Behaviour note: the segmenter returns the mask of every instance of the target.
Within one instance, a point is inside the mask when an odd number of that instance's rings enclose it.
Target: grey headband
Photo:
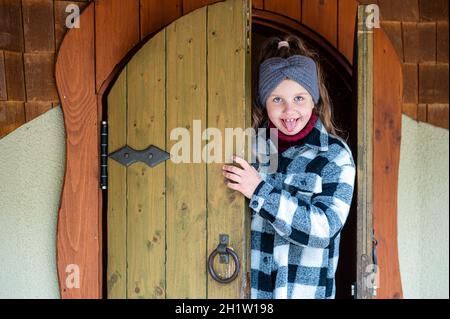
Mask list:
[[[287,58],[275,57],[267,59],[260,64],[259,71],[259,92],[260,102],[262,106],[265,106],[266,101],[271,92],[287,77],[290,79],[295,81],[304,87],[312,97],[315,104],[319,101],[320,96],[317,75],[316,63],[311,58],[301,55],[294,55]]]

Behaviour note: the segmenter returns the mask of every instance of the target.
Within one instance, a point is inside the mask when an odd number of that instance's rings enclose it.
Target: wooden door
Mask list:
[[[369,29],[366,23],[367,17],[366,6],[362,5],[358,7],[357,25],[356,52],[354,67],[354,73],[357,77],[356,88],[358,116],[358,146],[357,169],[357,200],[358,204],[357,215],[357,282],[354,294],[357,298],[362,299],[373,298],[375,291],[375,285],[368,281],[369,277],[377,274],[371,272],[376,269],[369,265],[373,265],[372,252],[372,236],[373,228],[372,224],[373,208],[373,195],[372,191],[373,179],[372,173],[373,171],[373,100],[373,30]]]
[[[356,297],[361,299],[378,298],[402,298],[402,291],[399,267],[397,235],[397,197],[401,131],[401,112],[403,85],[401,63],[388,37],[382,29],[371,26],[371,10],[362,5],[358,6],[357,51],[354,66],[354,74],[357,74],[358,134],[357,191],[357,274]]]
[[[108,160],[107,245],[107,298],[247,298],[249,291],[249,245],[250,215],[247,202],[241,194],[227,188],[223,182],[221,167],[226,160],[223,155],[221,162],[208,163],[210,135],[204,129],[213,127],[222,133],[223,154],[237,153],[239,143],[225,144],[225,128],[246,128],[251,126],[250,113],[250,20],[251,14],[248,0],[229,0],[195,10],[180,18],[151,38],[131,59],[119,75],[107,97],[108,147],[110,154],[127,146],[139,151],[153,145],[169,153],[182,138],[177,132],[189,133],[189,162],[175,163],[173,153],[171,158],[152,167],[140,161],[125,167],[110,156]],[[228,247],[234,250],[239,258],[240,271],[237,278],[230,283],[224,284],[212,279],[207,269],[207,257],[218,247],[220,234],[229,235]],[[231,257],[228,264],[221,264],[218,256],[214,261],[214,268],[220,277],[228,277],[236,269]],[[244,134],[238,135],[235,139],[244,144]]]

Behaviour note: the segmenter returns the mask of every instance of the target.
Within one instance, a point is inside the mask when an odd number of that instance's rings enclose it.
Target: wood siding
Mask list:
[[[4,30],[5,37],[0,38],[0,139],[24,123],[45,112],[50,108],[60,103],[60,97],[56,94],[54,74],[44,70],[53,70],[56,62],[55,56],[66,32],[65,21],[68,14],[65,10],[68,4],[77,4],[82,11],[89,4],[89,0],[24,0],[20,1],[0,0],[0,29]],[[386,31],[404,65],[403,77],[405,81],[402,112],[415,120],[449,129],[448,115],[448,22],[445,18],[448,14],[448,3],[440,0],[433,5],[423,1],[409,0],[407,5],[392,5],[391,1],[371,1],[361,0],[360,3],[378,3],[382,14],[382,29]],[[172,22],[179,17],[202,6],[216,2],[212,0],[170,0],[161,5],[159,0],[130,0],[120,14],[126,18],[114,25],[118,32],[124,32],[128,35],[123,43],[116,43],[114,38],[100,36],[108,32],[101,20],[97,22],[98,52],[101,56],[96,67],[99,75],[96,79],[97,92],[116,64],[115,59],[121,60],[132,46],[147,36]],[[312,0],[252,0],[253,8],[273,12],[305,24],[331,42],[351,63],[353,58],[353,34],[357,0],[328,0],[324,1]],[[123,6],[122,0],[104,0],[96,2],[96,19],[110,19],[104,8],[111,4],[116,7]],[[40,69],[45,73],[25,72],[27,60],[29,70]],[[424,45],[423,40],[436,40],[429,45]],[[16,107],[17,103],[22,103],[22,110]],[[128,28],[120,28],[124,24]]]
[[[65,268],[59,268],[62,298],[68,298],[80,296],[98,298],[102,296],[101,285],[102,278],[101,265],[101,207],[98,188],[98,124],[101,117],[101,94],[111,74],[130,49],[142,39],[189,11],[206,4],[205,1],[178,1],[164,12],[166,19],[150,23],[153,13],[144,10],[157,10],[156,15],[161,16],[161,9],[148,0],[140,0],[140,5],[131,5],[125,11],[112,14],[107,21],[101,12],[121,8],[117,0],[103,0],[96,3],[78,3],[87,7],[81,15],[82,29],[71,29],[66,35],[57,55],[56,68],[56,80],[59,96],[65,115],[65,121],[74,121],[78,125],[76,130],[67,132],[67,157],[78,157],[76,164],[68,161],[58,227],[58,263],[80,263],[82,274],[90,282],[79,289],[65,290],[64,285]],[[56,105],[50,87],[54,81],[46,70],[51,69],[48,64],[54,63],[50,57],[55,51],[25,52],[26,48],[41,47],[33,41],[24,41],[25,23],[12,23],[20,20],[25,7],[15,1],[0,0],[0,27],[11,35],[7,40],[0,43],[0,92],[0,137],[4,136],[26,121],[26,107],[33,108],[33,117],[46,109],[45,105]],[[323,1],[291,0],[287,9],[267,0],[255,0],[254,5],[256,9],[270,10],[293,19],[300,18],[317,32],[322,29],[322,36],[335,45],[348,60],[352,62],[353,24],[352,20],[340,18],[343,9],[357,7],[348,0]],[[45,86],[29,92],[26,77],[34,72],[19,71],[25,68],[25,62],[34,58],[44,64],[42,74],[48,80],[35,84]],[[99,25],[100,21],[116,26],[121,26],[124,12],[140,22],[125,32],[119,31],[110,42],[97,37],[107,35],[105,25]],[[56,1],[52,3],[55,16],[53,21],[56,29],[54,50],[57,50],[65,29],[61,27],[64,4],[71,1]],[[394,153],[398,152],[400,128],[397,124],[399,114],[396,108],[392,134],[382,143],[376,144],[374,152],[383,152],[386,143],[398,140],[390,146]],[[448,114],[448,92],[447,101],[438,107],[432,107],[424,101],[422,109],[433,114],[421,118],[440,119],[436,114]],[[431,74],[435,80],[448,71],[448,60],[430,71],[427,65],[422,67],[421,74]],[[397,295],[399,282],[395,277],[390,285],[383,276],[379,292],[385,287],[387,296]],[[335,20],[316,25],[316,21],[310,21],[308,12],[315,14],[324,10],[325,15]],[[377,207],[374,202],[374,214],[396,215],[395,205]],[[386,103],[374,101],[375,113],[385,114],[389,109]],[[391,175],[397,178],[398,162],[395,156],[389,162]],[[396,256],[396,251],[386,251],[380,250],[379,259],[389,260]],[[396,228],[395,220],[390,220],[389,226],[378,223],[376,233],[383,234],[382,227]],[[377,158],[373,166],[386,167],[384,158]],[[17,76],[5,70],[17,69],[19,78],[8,80],[8,76]],[[36,91],[36,98],[45,100],[27,101],[28,95]],[[52,46],[45,42],[39,50],[52,50]],[[409,113],[419,114],[414,105],[407,108]],[[387,184],[378,178],[379,188]],[[39,107],[24,102],[40,102]],[[18,53],[19,57],[13,57],[9,52]],[[76,62],[78,67],[68,68]],[[103,59],[97,66],[93,63]],[[39,92],[48,92],[40,97]],[[438,53],[441,60],[444,53]],[[395,240],[387,236],[385,240]],[[386,234],[395,235],[387,230]],[[383,197],[375,200],[387,200]],[[391,72],[398,69],[392,67]],[[94,44],[94,34],[97,38]],[[393,276],[398,276],[394,270]]]

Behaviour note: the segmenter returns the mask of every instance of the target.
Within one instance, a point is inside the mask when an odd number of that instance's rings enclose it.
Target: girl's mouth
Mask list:
[[[295,119],[281,119],[281,121],[288,132],[290,132],[294,131],[294,130],[297,125],[299,119],[297,118]]]

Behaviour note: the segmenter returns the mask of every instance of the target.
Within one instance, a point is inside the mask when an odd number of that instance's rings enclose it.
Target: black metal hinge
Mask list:
[[[354,281],[351,285],[351,295],[353,298],[354,299],[358,298],[357,297],[357,283],[355,282]]]
[[[378,287],[376,285],[376,280],[378,272],[378,262],[376,250],[377,248],[378,242],[375,236],[375,232],[373,228],[372,230],[372,257],[373,269],[372,271],[374,275],[375,282],[372,282],[371,289],[370,288],[372,297],[376,297],[377,295],[377,291]]]
[[[106,120],[101,122],[100,135],[100,185],[101,189],[107,189],[108,181],[108,170],[107,166],[108,154],[108,128]]]
[[[137,162],[142,162],[146,164],[151,167],[154,167],[170,158],[170,153],[167,152],[153,145],[148,146],[146,149],[140,150],[136,150],[126,144],[125,146],[109,154],[109,158],[110,157],[119,163],[127,167]]]
[[[151,167],[154,167],[170,158],[170,153],[167,152],[153,145],[149,145],[146,149],[140,150],[136,150],[131,147],[126,145],[115,151],[110,154],[108,152],[108,125],[106,121],[102,121],[100,128],[100,185],[101,189],[107,189],[108,183],[108,157],[127,167],[137,162],[142,162]]]

